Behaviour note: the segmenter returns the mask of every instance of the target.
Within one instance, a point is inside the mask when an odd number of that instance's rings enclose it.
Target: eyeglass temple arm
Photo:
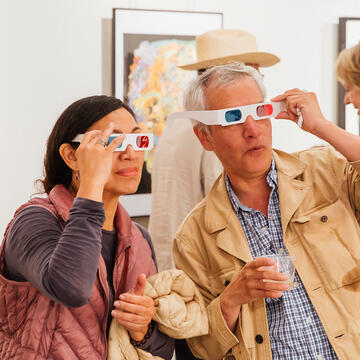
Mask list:
[[[218,112],[217,110],[213,111],[209,110],[211,111],[189,111],[177,112],[170,114],[167,118],[167,122],[173,122],[174,120],[181,119],[193,119],[202,123],[206,125],[217,125],[221,124],[219,121],[218,116]]]
[[[70,142],[81,142],[84,136],[84,134],[79,134]]]
[[[271,102],[272,105],[274,110],[273,113],[274,118],[276,116],[281,112],[286,110],[286,101],[282,101],[280,102]]]

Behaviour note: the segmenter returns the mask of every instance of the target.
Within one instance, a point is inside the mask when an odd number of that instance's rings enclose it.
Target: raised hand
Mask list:
[[[317,98],[315,93],[311,92],[305,92],[301,90],[297,89],[293,89],[285,92],[284,93],[273,98],[271,100],[276,102],[285,100],[287,109],[279,113],[276,117],[276,119],[288,119],[297,122],[299,117],[298,114],[298,110],[300,111],[303,118],[303,124],[302,126],[303,130],[310,132],[316,135],[318,128],[322,126],[324,123],[328,123],[321,111]]]
[[[112,133],[114,126],[112,123],[106,129],[102,130],[93,130],[85,133],[81,142],[75,153],[78,165],[79,177],[80,185],[76,196],[88,198],[93,200],[102,201],[102,197],[104,186],[107,182],[112,170],[113,152],[120,144],[124,139],[125,135],[121,135],[117,137],[107,146],[105,146],[111,133]]]
[[[146,283],[146,278],[145,274],[140,274],[137,280],[135,287],[128,292],[120,295],[120,300],[115,301],[114,305],[116,309],[112,311],[112,316],[116,318],[120,325],[127,329],[131,338],[137,341],[143,340],[148,330],[149,326],[154,314],[154,303],[152,298],[143,295]]]

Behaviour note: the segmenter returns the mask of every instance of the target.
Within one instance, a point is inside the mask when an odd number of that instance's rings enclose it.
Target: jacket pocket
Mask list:
[[[219,296],[228,285],[236,274],[236,273],[241,270],[239,268],[238,270],[233,267],[230,268],[226,268],[219,272],[218,273],[209,275],[209,280],[211,288],[211,291],[215,297]]]
[[[344,205],[339,199],[333,203],[314,210],[313,212],[306,213],[292,220],[295,226],[295,230],[302,243],[312,260],[318,271],[321,278],[327,289],[332,290],[348,285],[352,284],[360,280],[360,234],[359,225],[353,215]]]

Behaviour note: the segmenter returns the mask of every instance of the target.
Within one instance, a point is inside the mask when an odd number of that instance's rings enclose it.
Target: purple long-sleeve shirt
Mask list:
[[[20,212],[13,223],[5,243],[5,261],[6,265],[5,274],[7,278],[17,281],[28,281],[44,295],[69,307],[79,307],[89,302],[95,278],[100,254],[103,256],[107,270],[107,277],[110,293],[108,316],[108,329],[111,319],[111,312],[113,308],[114,292],[112,278],[117,239],[116,231],[101,230],[105,219],[103,203],[77,197],[74,202],[64,229],[62,229],[58,220],[46,209],[36,206],[27,207]],[[152,335],[140,348],[153,354],[171,360],[174,345],[173,340],[162,333],[155,326]]]

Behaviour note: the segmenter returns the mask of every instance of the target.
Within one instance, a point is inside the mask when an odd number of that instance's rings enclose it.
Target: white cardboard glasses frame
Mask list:
[[[150,151],[153,147],[153,133],[127,133],[125,138],[121,144],[114,151],[125,151],[128,145],[132,146],[133,150],[138,151]],[[71,142],[81,142],[83,138],[84,134],[78,134]],[[121,135],[122,134],[111,134],[106,145],[109,145],[113,139]]]

